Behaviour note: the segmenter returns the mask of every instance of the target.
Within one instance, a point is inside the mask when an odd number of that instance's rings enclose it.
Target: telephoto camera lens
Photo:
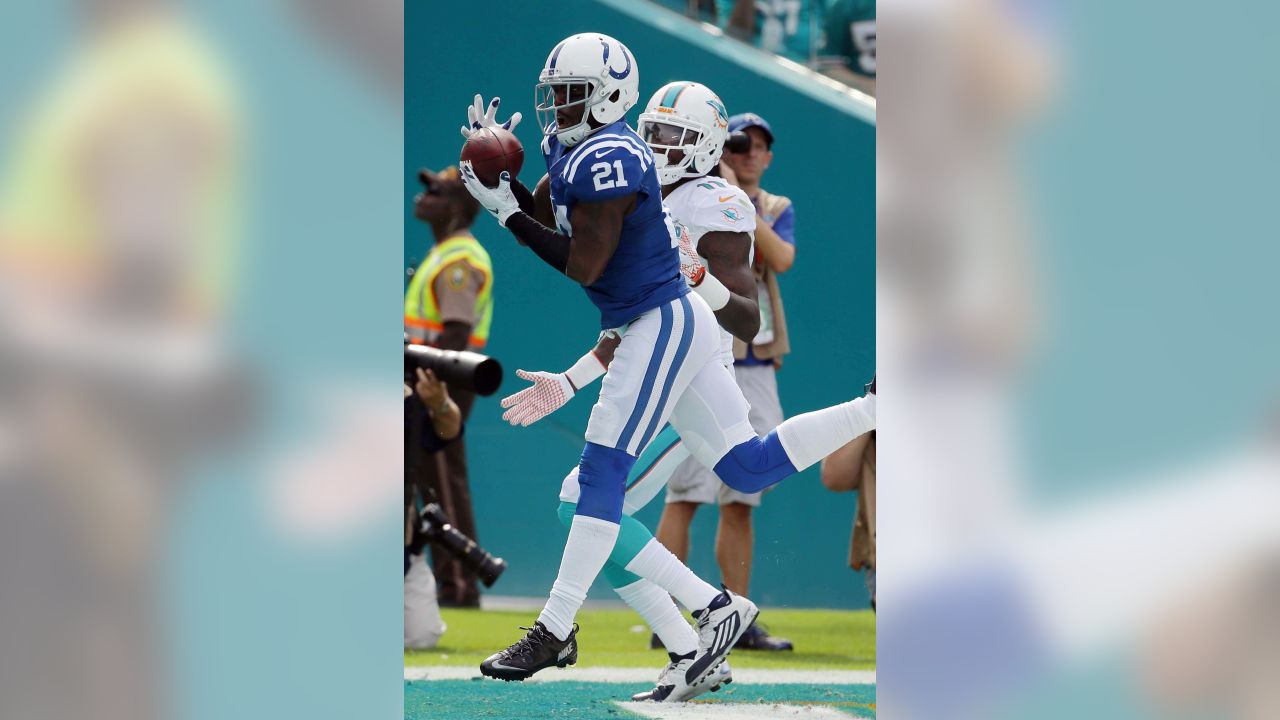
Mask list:
[[[435,502],[426,504],[422,511],[422,528],[425,535],[431,540],[437,543],[475,572],[486,587],[491,587],[501,574],[505,571],[507,564],[503,559],[495,557],[483,549],[473,540],[463,534],[452,525],[440,506]]]
[[[724,146],[725,151],[735,154],[743,154],[749,152],[751,147],[751,137],[744,131],[739,130],[729,134]]]
[[[431,369],[439,380],[447,385],[466,389],[483,396],[492,395],[500,387],[503,377],[502,365],[495,359],[475,352],[444,350],[424,345],[406,344],[404,346],[404,362],[405,382],[411,386],[416,382],[416,368]]]

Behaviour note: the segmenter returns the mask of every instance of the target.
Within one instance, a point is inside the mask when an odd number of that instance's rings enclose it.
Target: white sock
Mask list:
[[[789,418],[776,428],[777,436],[792,463],[798,471],[804,470],[859,436],[876,428],[876,396],[870,394],[848,402]]]
[[[645,546],[627,565],[625,569],[650,581],[675,597],[677,601],[691,611],[704,609],[721,592],[698,577],[656,539],[652,539]]]
[[[589,587],[603,568],[616,541],[620,528],[619,524],[588,516],[574,515],[557,577],[550,592],[550,596],[538,619],[548,631],[562,641],[568,638],[577,612],[585,600]]]
[[[663,643],[669,653],[684,655],[696,651],[698,644],[698,637],[693,628],[681,613],[666,591],[649,581],[642,579],[626,586],[614,589],[619,596],[642,617]]]

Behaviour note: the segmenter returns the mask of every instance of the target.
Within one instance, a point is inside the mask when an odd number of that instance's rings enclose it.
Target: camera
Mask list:
[[[404,369],[405,383],[412,387],[416,381],[416,368],[431,369],[436,377],[447,385],[471,391],[482,396],[492,395],[501,384],[503,375],[501,364],[491,357],[468,351],[441,350],[433,347],[406,343],[404,347]]]
[[[743,154],[749,152],[751,148],[751,137],[744,131],[741,130],[730,133],[724,144],[724,151],[735,154]]]
[[[495,557],[482,548],[472,539],[464,535],[452,525],[442,509],[434,500],[421,509],[421,528],[425,538],[437,544],[456,557],[465,565],[474,571],[486,587],[491,587],[508,565],[503,559]]]

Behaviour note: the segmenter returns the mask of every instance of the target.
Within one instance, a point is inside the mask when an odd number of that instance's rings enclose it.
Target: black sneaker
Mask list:
[[[576,637],[578,627],[576,623],[568,638],[563,641],[559,640],[540,623],[536,623],[532,628],[520,628],[528,631],[527,635],[508,648],[492,655],[480,664],[480,670],[483,675],[506,681],[523,681],[542,669],[553,666],[562,668],[576,663],[578,652]]]
[[[775,651],[793,651],[793,643],[787,639],[770,636],[765,629],[758,624],[753,624],[738,640],[734,646],[734,649]]]
[[[665,649],[665,646],[657,634],[653,633],[650,638],[649,649],[654,650],[658,650]]]

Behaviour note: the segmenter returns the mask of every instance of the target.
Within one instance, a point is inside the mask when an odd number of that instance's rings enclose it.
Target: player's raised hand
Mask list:
[[[514,426],[527,426],[550,414],[564,405],[574,396],[575,390],[564,373],[530,372],[521,369],[516,372],[517,376],[534,384],[500,401],[501,407],[507,409],[502,418]]]
[[[494,127],[499,127],[512,132],[522,119],[522,114],[516,111],[505,123],[497,123],[496,114],[500,104],[500,98],[496,97],[489,103],[487,112],[484,108],[482,96],[476,93],[472,105],[467,108],[468,123],[460,128],[464,138],[469,139],[472,133],[483,128]]]
[[[470,161],[463,160],[459,164],[459,174],[464,186],[477,202],[489,212],[503,225],[509,217],[519,211],[519,203],[510,187],[510,174],[504,170],[500,175],[498,185],[493,188],[487,187],[477,177]]]

